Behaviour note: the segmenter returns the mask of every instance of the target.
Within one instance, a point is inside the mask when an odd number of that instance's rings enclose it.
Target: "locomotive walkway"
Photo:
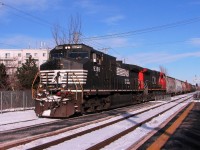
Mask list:
[[[136,148],[138,149],[146,149],[150,150],[161,149],[200,149],[200,145],[199,141],[200,135],[200,107],[200,101],[198,102],[194,102],[190,104],[187,108],[178,113],[174,118],[155,134],[148,139],[147,141],[143,143],[142,141],[137,145],[142,145],[139,147]],[[134,149],[137,147],[135,146],[131,148],[129,149]]]

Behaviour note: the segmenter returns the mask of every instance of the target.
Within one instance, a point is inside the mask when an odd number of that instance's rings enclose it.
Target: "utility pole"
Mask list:
[[[193,81],[195,85],[199,85],[200,81],[200,76],[199,78],[196,74],[193,80]]]
[[[111,48],[101,48],[103,49],[99,49],[99,51],[102,51],[106,54],[108,54],[108,50]]]
[[[122,60],[124,64],[128,58],[124,57],[122,57]]]

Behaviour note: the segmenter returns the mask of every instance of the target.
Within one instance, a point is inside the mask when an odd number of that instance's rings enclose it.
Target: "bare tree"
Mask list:
[[[67,34],[63,28],[62,27],[61,33],[61,37],[60,38],[61,44],[66,44],[68,40],[67,35]]]
[[[56,45],[59,45],[60,43],[60,26],[57,24],[55,24],[52,30],[53,39],[54,39]]]
[[[68,44],[77,44],[81,42],[81,19],[80,15],[77,14],[76,17],[72,16],[70,18],[68,28],[68,35],[66,29],[62,28],[59,24],[55,24],[52,30],[53,39],[54,39],[56,45],[65,44],[68,42]]]
[[[81,18],[80,15],[77,14],[76,17],[71,16],[70,18],[69,27],[69,32],[68,30],[69,36],[69,43],[72,44],[77,44],[81,42],[81,37],[80,39],[81,33],[81,24],[82,26],[81,22]]]
[[[18,66],[18,62],[19,60],[17,56],[16,56],[14,57],[13,57],[12,61],[11,61],[7,64],[6,65],[6,69],[7,67],[6,71],[7,71],[9,75],[7,80],[9,88],[10,89],[14,91],[14,90],[19,88],[20,86],[20,85],[16,76],[16,71]]]
[[[17,78],[16,73],[14,73],[10,75],[9,76],[7,81],[9,85],[9,89],[13,91],[18,90],[22,87],[21,86]]]
[[[168,72],[166,68],[162,66],[159,66],[160,70],[160,72],[165,73],[163,74],[168,75]]]

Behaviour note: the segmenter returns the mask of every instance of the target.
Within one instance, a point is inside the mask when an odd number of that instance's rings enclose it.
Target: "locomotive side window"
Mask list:
[[[93,52],[92,57],[93,62],[96,62],[96,54],[94,53]]]
[[[152,79],[152,84],[156,84],[156,77],[153,76]]]
[[[103,58],[103,57],[95,53],[93,53],[92,56],[92,61],[95,62],[100,65]]]

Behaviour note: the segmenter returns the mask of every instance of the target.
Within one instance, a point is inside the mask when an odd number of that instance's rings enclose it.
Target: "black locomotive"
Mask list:
[[[166,94],[166,81],[165,74],[161,72],[155,71],[138,66],[124,63],[121,61],[117,61],[115,57],[96,50],[84,44],[65,44],[57,46],[53,49],[50,52],[49,60],[45,63],[41,65],[39,74],[40,80],[34,100],[35,100],[35,111],[38,116],[55,117],[69,117],[77,112],[84,113],[93,112],[127,105],[152,100],[157,95]]]

